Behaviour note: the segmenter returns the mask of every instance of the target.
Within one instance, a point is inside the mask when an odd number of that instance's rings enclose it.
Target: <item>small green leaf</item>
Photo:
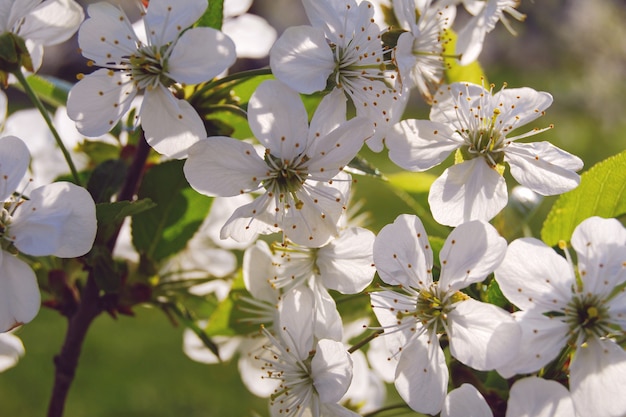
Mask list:
[[[94,246],[86,257],[86,263],[91,267],[94,277],[99,289],[107,293],[114,293],[118,292],[121,286],[121,275],[117,269],[111,253],[104,245],[99,244]]]
[[[135,201],[124,201],[96,204],[96,214],[98,225],[98,232],[96,242],[106,243],[122,222],[125,217],[138,214],[144,211],[152,208],[156,206],[149,198]]]
[[[112,144],[94,140],[85,140],[77,146],[78,151],[86,154],[93,163],[97,165],[112,159],[118,159],[120,154],[120,147]]]
[[[132,237],[135,248],[154,261],[159,261],[183,249],[198,229],[207,215],[211,204],[212,199],[198,193],[190,187],[183,174],[182,168],[185,161],[173,160],[155,166],[146,172],[138,193],[139,198],[148,198],[156,203],[156,207],[140,215],[134,215],[132,225]]]
[[[496,280],[492,279],[489,283],[486,289],[485,301],[489,303],[505,309],[511,304],[509,302],[501,291],[499,286]]]
[[[209,0],[208,3],[208,7],[203,15],[198,21],[197,26],[215,28],[213,29],[221,30],[223,22],[223,0]]]
[[[205,330],[209,336],[213,336],[222,335],[226,336],[241,335],[249,335],[259,330],[259,324],[249,322],[245,319],[251,318],[250,313],[245,312],[239,307],[246,302],[241,297],[253,298],[246,289],[243,281],[243,277],[240,272],[234,281],[228,296],[223,300],[219,304],[209,319]]]
[[[90,177],[87,188],[96,203],[109,202],[114,194],[116,194],[121,187],[126,177],[127,166],[124,162],[118,159],[112,159],[104,162],[96,167]]]
[[[461,66],[455,56],[457,34],[453,31],[447,28],[444,36],[448,38],[448,42],[444,44],[444,53],[446,56],[444,60],[446,83],[450,84],[456,82],[468,82],[488,85],[484,72],[477,60],[465,66]]]
[[[626,150],[595,165],[582,175],[580,185],[575,189],[560,196],[553,206],[544,223],[541,233],[542,240],[549,246],[556,246],[560,240],[569,241],[576,226],[588,217],[597,216],[609,218],[626,214]]]

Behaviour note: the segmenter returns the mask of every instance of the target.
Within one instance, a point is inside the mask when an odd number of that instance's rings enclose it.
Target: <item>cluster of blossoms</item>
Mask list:
[[[552,95],[525,87],[500,89],[465,81],[443,83],[448,59],[464,66],[478,58],[486,35],[500,22],[512,30],[505,14],[523,21],[515,0],[397,0],[381,4],[352,0],[301,0],[310,24],[288,28],[275,42],[272,30],[266,32],[271,78],[260,83],[244,106],[251,137],[245,140],[212,132],[198,94],[219,86],[219,80],[240,56],[263,57],[263,52],[243,50],[224,31],[195,25],[207,9],[207,0],[151,0],[134,25],[123,10],[105,1],[91,4],[77,34],[80,50],[96,70],[80,77],[67,96],[67,114],[80,134],[92,138],[108,135],[127,114],[135,116],[125,124],[141,128],[146,141],[164,160],[180,159],[184,178],[195,192],[213,198],[210,215],[182,250],[162,261],[152,272],[165,282],[196,281],[208,275],[217,279],[189,288],[191,293],[237,303],[242,323],[256,326],[233,337],[216,338],[212,353],[194,332],[185,333],[185,352],[195,360],[211,363],[238,355],[241,377],[252,393],[269,398],[271,416],[358,416],[384,407],[385,383],[393,383],[408,407],[420,413],[445,416],[494,416],[485,386],[455,379],[454,368],[492,373],[511,382],[505,416],[623,416],[626,412],[626,399],[620,395],[626,374],[626,354],[621,344],[626,326],[626,230],[617,220],[591,217],[577,227],[570,242],[577,255],[577,267],[567,251],[565,259],[537,239],[521,238],[509,244],[489,222],[504,209],[509,199],[504,175],[507,164],[513,179],[539,195],[557,195],[576,188],[583,161],[547,142],[520,143],[552,126],[517,133],[517,129],[538,119],[552,103]],[[0,139],[0,199],[4,202],[0,219],[0,332],[32,320],[40,306],[36,274],[21,256],[80,257],[91,249],[97,229],[94,200],[84,188],[64,181],[18,192],[31,158],[26,144],[13,135]],[[431,185],[428,200],[434,221],[453,228],[443,243],[429,238],[421,219],[405,213],[374,235],[350,211],[355,159],[365,144],[378,153],[387,147],[390,160],[407,171],[426,171],[455,155],[455,162]],[[0,22],[22,58],[1,69],[7,74],[37,69],[42,41],[34,20],[48,12],[58,19],[40,18],[47,23],[62,22],[63,34],[46,35],[56,43],[69,37],[83,20],[82,10],[71,0],[30,1],[28,8],[8,1],[8,22]],[[10,333],[0,335],[0,371],[13,365],[24,349]],[[404,119],[408,99],[414,90],[431,106],[429,120]],[[343,317],[340,300],[366,298],[369,310],[356,319]],[[480,289],[496,282],[509,303],[509,310],[484,301]],[[456,50],[450,51],[451,33],[460,3],[471,16],[457,32]],[[114,253],[142,266],[147,253],[123,254],[124,226]],[[230,249],[244,250],[238,298],[229,276],[236,275],[237,261]],[[310,115],[301,95],[319,99]],[[552,380],[550,371],[564,373],[566,380]],[[393,22],[393,28],[380,18],[382,9]]]

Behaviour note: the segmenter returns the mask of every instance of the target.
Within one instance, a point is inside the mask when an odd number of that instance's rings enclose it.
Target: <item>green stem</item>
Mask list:
[[[363,417],[373,417],[381,413],[392,410],[401,409],[408,409],[409,407],[408,405],[404,403],[399,403],[401,404],[397,404],[386,406],[374,411],[363,415]]]
[[[208,83],[204,85],[201,89],[194,93],[194,95],[203,93],[211,89],[224,84],[235,81],[242,80],[259,76],[268,75],[272,75],[271,68],[262,68],[259,69],[243,71],[233,74],[224,77]]]
[[[377,331],[368,336],[354,345],[347,350],[351,354],[359,349],[364,346],[372,340],[379,336],[379,335],[383,333],[383,330],[377,330]]]
[[[23,87],[25,92],[32,102],[42,115],[62,152],[69,167],[74,180],[77,185],[82,185],[78,173],[69,153],[53,124],[48,112],[41,101],[33,90],[24,76],[20,69],[13,73]]]

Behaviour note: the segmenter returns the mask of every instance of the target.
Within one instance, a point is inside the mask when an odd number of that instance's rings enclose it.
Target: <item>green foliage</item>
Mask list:
[[[220,31],[223,23],[223,0],[208,0],[208,7],[202,17],[198,20],[197,26],[206,27],[211,27]]]
[[[626,150],[595,165],[581,176],[580,185],[575,189],[560,196],[552,208],[545,221],[541,233],[542,240],[550,246],[556,246],[560,240],[569,241],[576,226],[585,219],[592,216],[608,217],[616,217],[626,213]]]
[[[117,159],[112,159],[103,162],[95,168],[88,181],[87,189],[93,197],[95,203],[101,203],[110,201],[112,196],[119,190],[123,183],[126,176],[127,168],[126,164],[122,161]]]
[[[45,77],[33,74],[27,77],[26,80],[39,99],[48,104],[56,108],[61,107],[66,105],[68,95],[72,85],[66,81],[50,76]],[[19,82],[11,85],[19,90],[24,91],[23,87]]]
[[[86,154],[93,163],[97,164],[101,164],[109,160],[119,158],[120,150],[118,146],[112,144],[94,140],[85,140],[78,145],[78,151]]]
[[[483,294],[484,301],[502,308],[506,309],[510,304],[504,295],[501,291],[499,286],[496,280],[492,279],[487,286],[484,295]]]
[[[184,176],[182,169],[184,161],[172,160],[152,167],[146,173],[138,192],[138,199],[148,198],[155,203],[156,207],[139,215],[133,216],[132,225],[132,238],[135,248],[142,254],[152,261],[159,261],[183,249],[198,229],[207,215],[213,199],[202,195],[191,189]]]
[[[483,70],[477,60],[465,66],[461,66],[455,55],[457,34],[450,29],[447,29],[444,36],[448,38],[448,42],[444,44],[445,64],[445,75],[446,83],[450,84],[456,82],[460,82],[464,81],[479,84],[483,83],[488,84]]]

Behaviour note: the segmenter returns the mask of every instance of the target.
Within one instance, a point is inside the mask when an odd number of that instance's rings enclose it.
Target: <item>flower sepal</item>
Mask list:
[[[0,37],[0,82],[5,89],[8,85],[9,74],[21,71],[21,67],[23,67],[27,70],[33,72],[34,70],[31,57],[25,43],[24,39],[11,32],[5,32]]]

